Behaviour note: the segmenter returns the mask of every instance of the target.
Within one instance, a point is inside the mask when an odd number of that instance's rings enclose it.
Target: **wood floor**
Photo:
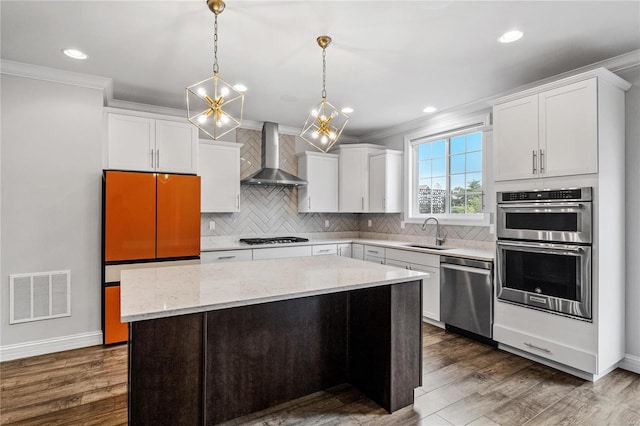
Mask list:
[[[341,386],[325,392],[319,392],[270,409],[228,422],[224,425],[459,425],[633,425],[640,426],[640,375],[618,369],[594,384],[426,324],[423,328],[423,387],[415,391],[415,404],[390,415],[350,386]],[[114,425],[127,424],[126,382],[127,378],[126,345],[104,348],[100,346],[0,363],[0,425]]]

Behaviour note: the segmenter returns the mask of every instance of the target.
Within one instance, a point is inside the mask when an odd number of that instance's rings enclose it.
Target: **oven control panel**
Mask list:
[[[498,202],[521,202],[544,201],[592,201],[591,190],[593,189],[589,187],[587,188],[577,188],[550,190],[528,191],[502,192],[498,192]]]

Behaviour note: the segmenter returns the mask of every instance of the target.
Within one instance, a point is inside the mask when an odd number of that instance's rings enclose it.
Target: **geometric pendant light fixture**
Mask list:
[[[207,0],[207,5],[214,14],[214,54],[213,73],[212,77],[205,79],[186,88],[186,99],[188,120],[213,139],[217,139],[241,125],[244,105],[244,94],[219,76],[219,68],[217,55],[218,29],[218,15],[222,13],[225,7],[224,0]]]
[[[336,108],[326,100],[326,47],[330,44],[332,39],[328,36],[324,35],[317,38],[318,45],[322,48],[323,67],[322,94],[322,98],[319,104],[314,107],[308,116],[300,134],[300,137],[320,151],[327,152],[337,142],[349,119],[347,115]]]

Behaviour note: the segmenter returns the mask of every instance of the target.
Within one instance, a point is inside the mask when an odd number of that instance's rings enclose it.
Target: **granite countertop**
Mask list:
[[[296,243],[257,245],[242,244],[238,242],[218,244],[212,244],[202,245],[202,252],[227,250],[250,249],[259,249],[281,247],[301,246],[346,243],[353,243],[371,245],[387,248],[400,249],[410,251],[432,254],[459,257],[487,261],[493,261],[495,257],[495,251],[487,249],[465,247],[443,246],[444,250],[424,248],[410,247],[408,245],[420,243],[413,242],[390,240],[378,240],[354,238],[344,238],[340,239],[312,239],[308,242]]]
[[[121,321],[128,322],[167,317],[255,304],[399,283],[423,278],[424,273],[336,256],[305,257],[265,260],[124,270],[121,276]]]

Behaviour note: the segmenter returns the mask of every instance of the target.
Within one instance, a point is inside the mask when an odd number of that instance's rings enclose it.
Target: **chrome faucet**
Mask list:
[[[436,246],[440,246],[444,243],[445,239],[445,237],[441,237],[440,232],[439,222],[437,218],[433,217],[428,217],[424,222],[422,225],[423,232],[426,228],[427,224],[429,220],[434,220],[436,224]]]

